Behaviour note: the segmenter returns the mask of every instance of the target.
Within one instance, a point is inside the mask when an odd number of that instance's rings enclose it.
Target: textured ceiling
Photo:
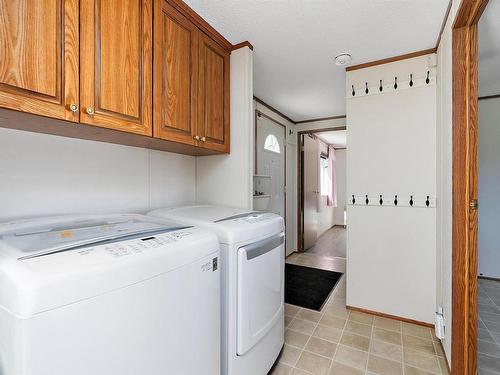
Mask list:
[[[490,0],[480,20],[479,26],[478,45],[479,64],[478,68],[479,80],[479,84],[478,88],[480,97],[500,94],[500,0]]]
[[[258,97],[296,121],[307,119],[345,114],[345,70],[334,65],[333,59],[338,53],[349,52],[353,57],[353,65],[434,47],[450,0],[184,0],[233,44],[248,40],[254,45],[254,94]]]
[[[345,148],[347,143],[346,134],[346,130],[341,130],[337,131],[332,131],[326,132],[316,133],[317,136],[326,143],[333,146],[335,148]]]

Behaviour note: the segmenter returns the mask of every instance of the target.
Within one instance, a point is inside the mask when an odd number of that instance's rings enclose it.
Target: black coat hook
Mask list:
[[[365,204],[368,205],[369,203],[368,195],[365,195]]]
[[[383,204],[383,200],[382,195],[380,195],[379,204],[382,205]]]
[[[410,82],[409,83],[410,87],[413,87],[414,82],[413,81],[413,74],[410,74]]]
[[[430,71],[427,71],[426,85],[427,84],[431,83],[430,82]]]
[[[355,201],[355,197],[356,196],[352,195],[352,204],[355,204],[356,200]]]
[[[430,198],[431,197],[427,196],[426,201],[425,203],[428,208],[430,205]]]
[[[398,204],[398,197],[399,196],[395,195],[394,204],[396,207]]]
[[[352,87],[352,96],[355,96],[355,90],[353,84]]]
[[[382,92],[383,90],[382,80],[380,80],[380,82],[379,91]]]
[[[410,206],[413,206],[414,202],[413,200],[413,196],[410,196],[410,201],[409,202]]]
[[[365,88],[365,93],[368,94],[369,92],[368,85],[367,81],[365,84],[366,90]]]
[[[397,81],[397,77],[395,77],[394,89],[397,89],[398,87]]]

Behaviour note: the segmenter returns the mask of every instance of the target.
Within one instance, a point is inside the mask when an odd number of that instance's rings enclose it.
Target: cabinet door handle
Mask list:
[[[69,108],[71,112],[76,113],[78,111],[79,107],[77,104],[70,104]]]
[[[201,141],[204,142],[206,142],[206,137],[201,137]]]
[[[86,109],[86,113],[91,116],[94,115],[94,111],[93,107],[87,107]]]
[[[195,137],[194,135],[194,139],[198,141],[200,140],[200,136],[196,135]]]

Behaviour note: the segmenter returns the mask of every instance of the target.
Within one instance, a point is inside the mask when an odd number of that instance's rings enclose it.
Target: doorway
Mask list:
[[[300,147],[298,165],[299,216],[298,221],[298,250],[313,255],[332,258],[346,258],[345,232],[346,224],[346,130],[344,126],[340,128],[324,129],[300,132],[298,138]]]

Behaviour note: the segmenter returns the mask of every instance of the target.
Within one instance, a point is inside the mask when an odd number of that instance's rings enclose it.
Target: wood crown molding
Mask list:
[[[233,49],[233,45],[226,39],[214,28],[182,0],[167,0],[167,2],[179,11],[192,22],[200,29],[227,51],[231,51]]]
[[[252,44],[248,41],[243,41],[243,42],[236,44],[232,46],[232,51],[245,47],[247,47],[251,50],[253,51],[254,48]]]
[[[435,53],[437,52],[437,47],[435,47],[428,49],[414,52],[397,56],[387,58],[361,64],[350,66],[346,68],[347,72],[366,68],[385,64],[417,57]]]
[[[323,121],[339,119],[346,118],[346,115],[340,115],[338,116],[334,116],[319,118],[310,119],[306,120],[296,121],[295,124],[302,124],[306,123]]]

